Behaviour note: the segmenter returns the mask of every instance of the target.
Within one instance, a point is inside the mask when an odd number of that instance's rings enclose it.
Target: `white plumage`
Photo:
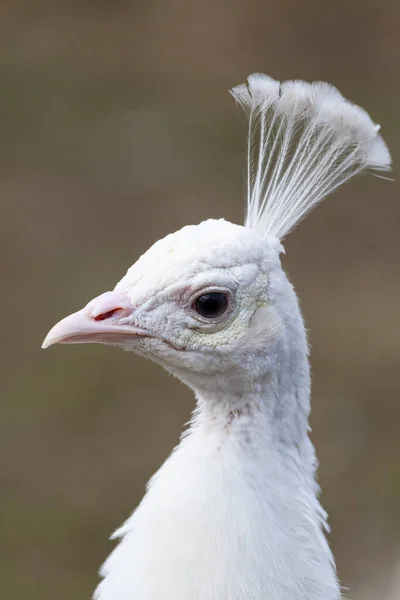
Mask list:
[[[246,225],[266,236],[282,239],[299,221],[307,212],[343,182],[364,169],[390,170],[391,160],[387,146],[378,132],[380,127],[373,122],[366,111],[345,99],[335,87],[323,82],[290,81],[281,83],[263,74],[252,74],[246,83],[231,90],[232,95],[247,113],[249,122]]]
[[[193,389],[198,403],[189,428],[172,454],[151,480],[142,503],[113,537],[121,540],[101,569],[102,581],[94,595],[97,600],[339,600],[341,595],[333,558],[324,535],[326,516],[319,503],[315,451],[308,437],[310,382],[306,334],[296,295],[280,265],[281,239],[314,206],[349,177],[365,169],[389,170],[391,157],[377,127],[364,110],[346,101],[336,89],[325,83],[286,82],[281,84],[264,75],[251,75],[247,83],[232,90],[232,95],[246,111],[249,123],[246,227],[214,219],[183,229],[157,242],[131,267],[115,289],[91,301],[85,308],[58,323],[48,334],[43,347],[56,343],[102,342],[123,347],[153,359]]]

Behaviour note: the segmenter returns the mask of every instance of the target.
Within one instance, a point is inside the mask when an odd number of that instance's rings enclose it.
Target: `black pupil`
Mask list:
[[[228,300],[226,295],[222,293],[215,292],[211,292],[203,295],[197,298],[194,304],[195,310],[202,316],[206,318],[215,318],[221,316],[225,311],[228,305]]]

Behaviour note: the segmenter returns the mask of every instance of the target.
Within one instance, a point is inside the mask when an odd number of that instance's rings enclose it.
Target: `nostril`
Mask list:
[[[85,309],[93,322],[104,322],[102,321],[113,322],[125,317],[129,317],[133,313],[133,308],[128,297],[125,294],[113,292],[105,292],[105,293],[91,301]]]
[[[97,315],[92,317],[94,321],[100,321],[109,320],[115,317],[121,316],[122,311],[124,310],[121,308],[116,308],[111,310]]]

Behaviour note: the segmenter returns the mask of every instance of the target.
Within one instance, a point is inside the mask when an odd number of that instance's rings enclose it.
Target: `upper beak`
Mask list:
[[[128,323],[123,324],[119,323],[121,319],[128,317],[135,311],[127,297],[123,292],[111,291],[103,294],[94,299],[83,309],[70,315],[59,322],[50,330],[41,347],[46,348],[56,343],[89,343],[87,342],[117,344],[137,336],[150,336],[149,332]]]

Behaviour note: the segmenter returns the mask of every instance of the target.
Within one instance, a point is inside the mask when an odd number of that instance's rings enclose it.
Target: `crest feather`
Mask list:
[[[231,93],[236,101],[244,110],[248,118],[247,169],[247,207],[245,225],[255,230],[263,236],[281,239],[317,204],[340,185],[356,174],[366,169],[386,171],[391,168],[391,157],[385,142],[378,132],[380,127],[373,122],[365,110],[345,99],[334,86],[323,82],[286,81],[281,83],[264,74],[253,74],[248,77],[247,82],[232,89]]]

